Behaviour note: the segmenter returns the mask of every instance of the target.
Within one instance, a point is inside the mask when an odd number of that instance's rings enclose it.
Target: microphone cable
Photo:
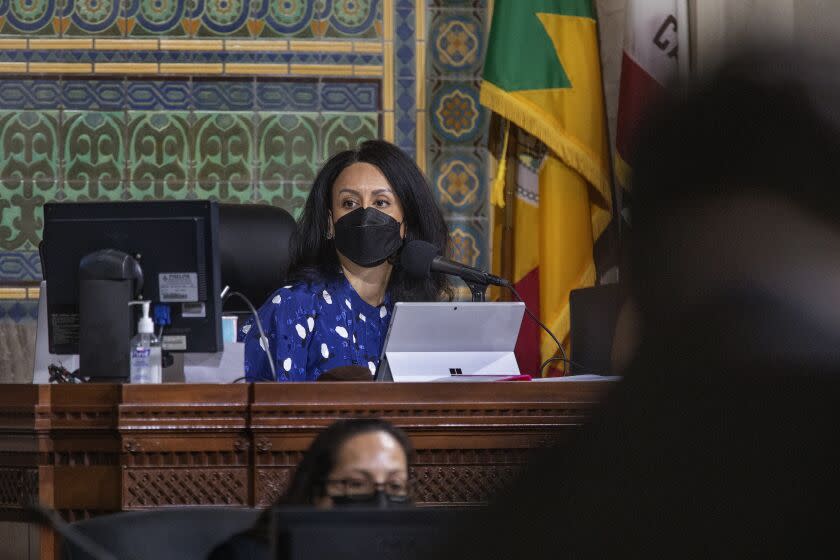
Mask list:
[[[565,376],[568,371],[568,366],[570,363],[564,348],[552,331],[533,314],[526,304],[525,310],[529,317],[543,329],[552,339],[557,345],[562,357],[552,357],[544,361],[541,365],[537,374],[541,378],[543,371],[547,365],[556,361],[563,361],[563,368],[561,376]],[[525,304],[523,299],[511,282],[507,282],[507,286],[514,295],[517,300]]]
[[[95,560],[118,560],[116,556],[94,540],[79,531],[71,525],[63,520],[56,511],[47,508],[39,504],[31,504],[24,507],[24,511],[33,516],[38,524],[48,527],[52,529],[68,542],[71,543],[85,555]]]
[[[272,376],[273,381],[277,381],[276,371],[273,357],[271,354],[269,341],[265,335],[261,321],[257,311],[248,298],[240,292],[234,291],[229,291],[229,286],[225,286],[221,293],[222,307],[224,306],[224,302],[232,296],[238,296],[246,305],[252,314],[259,333],[261,345],[267,357]],[[234,383],[240,380],[238,378]]]

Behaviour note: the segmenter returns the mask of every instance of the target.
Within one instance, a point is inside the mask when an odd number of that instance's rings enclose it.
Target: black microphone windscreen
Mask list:
[[[433,244],[420,240],[415,240],[407,242],[402,249],[400,261],[402,267],[409,276],[416,278],[426,278],[430,276],[432,262],[438,254],[438,250]]]

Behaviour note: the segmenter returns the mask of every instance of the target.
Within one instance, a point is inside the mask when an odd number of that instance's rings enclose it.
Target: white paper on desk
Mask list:
[[[484,375],[477,374],[473,375],[451,375],[447,377],[443,377],[434,379],[431,381],[438,382],[454,382],[458,383],[465,382],[499,382],[511,380],[511,378],[516,376],[506,375]]]
[[[560,377],[534,378],[533,381],[544,382],[566,382],[589,381],[616,381],[621,380],[621,376],[606,376],[591,374],[582,374],[580,375],[571,375]]]
[[[184,355],[184,378],[186,383],[229,383],[244,376],[244,343],[235,343],[226,342],[222,353],[188,353]]]

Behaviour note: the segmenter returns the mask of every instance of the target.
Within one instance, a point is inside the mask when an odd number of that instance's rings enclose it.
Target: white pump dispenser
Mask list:
[[[142,305],[142,315],[138,322],[137,333],[130,342],[130,382],[145,384],[162,382],[161,343],[154,333],[154,324],[149,315],[150,301],[129,301],[129,305]]]

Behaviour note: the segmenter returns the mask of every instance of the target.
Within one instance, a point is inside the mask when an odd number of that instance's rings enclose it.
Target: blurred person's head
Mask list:
[[[725,65],[706,83],[675,92],[655,110],[637,139],[634,164],[633,249],[633,288],[647,335],[665,331],[682,312],[729,294],[758,293],[800,310],[808,319],[840,332],[840,317],[827,302],[840,297],[840,151],[840,67],[835,59],[801,53],[772,52],[744,56]]]
[[[340,421],[327,428],[315,438],[298,466],[288,492],[282,503],[286,505],[312,505],[324,508],[345,505],[386,507],[390,505],[401,505],[409,502],[408,463],[412,450],[410,442],[404,433],[386,421],[375,419],[355,419]]]

